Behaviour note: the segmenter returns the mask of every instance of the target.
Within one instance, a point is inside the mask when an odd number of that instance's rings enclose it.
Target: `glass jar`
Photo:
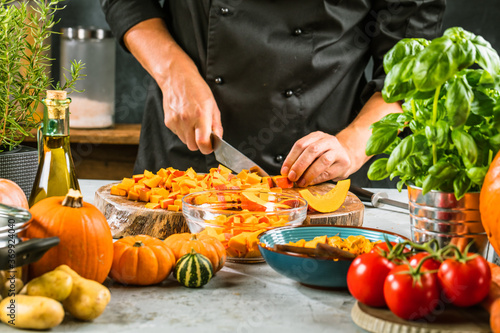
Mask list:
[[[72,99],[70,121],[71,128],[85,128],[89,129],[110,127],[114,126],[115,102],[115,41],[110,31],[96,28],[69,27],[61,29],[60,82],[66,82],[64,75],[68,76],[72,61],[82,61],[86,66],[81,72],[87,76],[76,82],[75,89],[85,91],[71,95]]]

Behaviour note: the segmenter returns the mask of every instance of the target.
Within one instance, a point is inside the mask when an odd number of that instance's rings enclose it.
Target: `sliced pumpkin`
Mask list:
[[[346,179],[338,182],[336,186],[326,194],[319,196],[313,195],[308,189],[300,190],[299,195],[307,201],[309,206],[313,209],[321,213],[328,213],[333,212],[340,208],[344,202],[347,196],[350,185],[350,179]]]

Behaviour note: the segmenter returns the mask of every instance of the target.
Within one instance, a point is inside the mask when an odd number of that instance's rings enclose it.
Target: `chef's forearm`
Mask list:
[[[366,144],[372,132],[370,128],[371,124],[379,120],[387,114],[402,112],[402,109],[399,103],[395,103],[389,104],[384,101],[380,92],[376,92],[367,102],[353,122],[346,128],[336,135],[337,138],[350,153],[352,173],[356,171],[366,162],[370,159],[370,156],[366,156],[365,151]]]
[[[169,74],[175,66],[189,72],[198,73],[197,69],[194,63],[175,41],[169,32],[163,20],[159,18],[154,18],[139,23],[128,30],[125,34],[123,39],[126,47],[146,70],[156,81],[160,87],[168,86],[169,82]]]

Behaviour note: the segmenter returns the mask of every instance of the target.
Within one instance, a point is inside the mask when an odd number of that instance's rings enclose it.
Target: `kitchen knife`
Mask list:
[[[409,208],[408,204],[406,203],[391,199],[389,199],[387,193],[381,192],[374,193],[365,189],[355,186],[351,184],[349,191],[361,198],[365,198],[366,200],[370,201],[373,206],[377,208],[381,207],[386,204],[401,208],[408,210]]]
[[[250,171],[255,172],[260,176],[270,176],[264,170],[249,158],[225,141],[212,132],[211,135],[211,141],[215,156],[216,160],[234,172],[238,173],[245,169]]]

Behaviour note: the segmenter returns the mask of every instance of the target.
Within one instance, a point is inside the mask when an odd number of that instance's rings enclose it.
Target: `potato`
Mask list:
[[[50,298],[39,296],[34,296],[19,295],[3,299],[0,303],[0,320],[6,324],[15,328],[32,329],[38,329],[40,330],[52,328],[60,324],[64,318],[64,310],[62,305],[58,302]]]
[[[34,296],[43,296],[48,297],[54,299],[58,301],[63,301],[70,295],[73,283],[73,278],[67,273],[61,270],[55,270],[46,273],[30,281],[27,285],[27,295]]]
[[[23,281],[21,279],[17,278],[13,278],[13,279],[8,280],[4,283],[2,293],[2,297],[5,298],[9,296],[13,296],[13,294],[17,294],[23,289],[24,285]]]
[[[64,308],[75,317],[81,320],[91,321],[102,314],[110,300],[111,296],[110,291],[106,287],[95,281],[83,278],[66,265],[61,265],[55,269],[57,270],[61,270],[69,274],[73,279],[73,285],[70,295],[63,302]]]

